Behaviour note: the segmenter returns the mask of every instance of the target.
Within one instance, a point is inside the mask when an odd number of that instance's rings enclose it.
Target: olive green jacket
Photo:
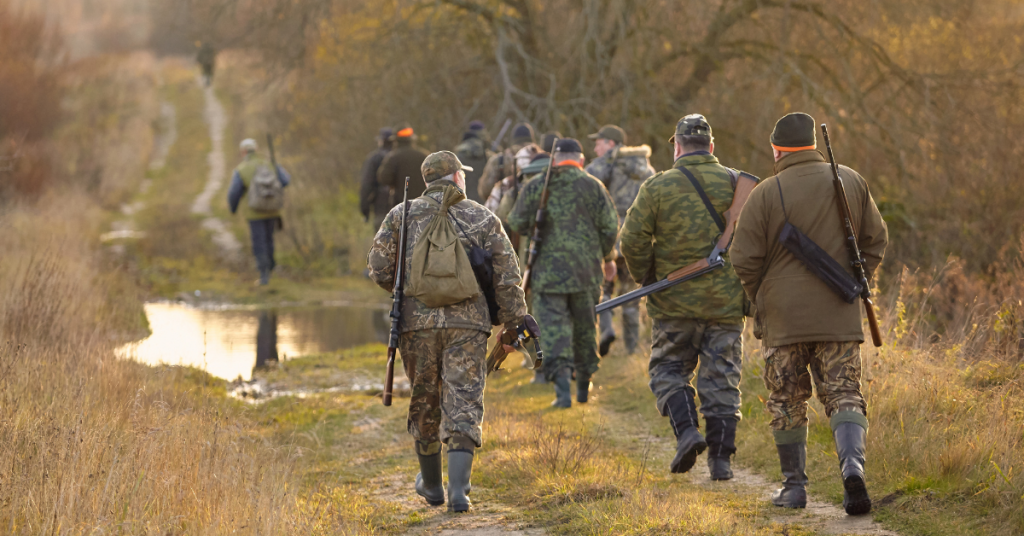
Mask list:
[[[721,218],[732,204],[735,176],[712,155],[706,152],[680,156],[672,169],[656,174],[643,183],[633,204],[627,212],[620,236],[621,251],[633,279],[641,283],[652,270],[655,280],[661,280],[672,272],[709,256],[721,232],[691,182],[678,168],[684,166],[697,178]],[[729,255],[724,254],[725,266],[707,274],[648,296],[647,306],[650,317],[660,319],[677,318],[700,319],[734,324],[743,322],[743,289],[730,264]]]
[[[733,264],[747,294],[757,307],[756,320],[764,345],[774,347],[803,342],[848,341],[863,341],[860,299],[850,305],[840,298],[778,242],[778,237],[785,222],[779,190],[781,186],[789,221],[853,274],[835,196],[832,172],[824,157],[815,149],[788,154],[775,164],[776,175],[760,183],[753,191],[741,214],[731,251]],[[864,180],[856,171],[840,165],[840,175],[843,180],[859,245],[865,260],[869,279],[881,262],[887,242],[887,229]]]

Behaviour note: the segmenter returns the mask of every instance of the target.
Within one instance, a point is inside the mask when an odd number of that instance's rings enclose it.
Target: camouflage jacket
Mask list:
[[[500,308],[498,321],[502,323],[516,322],[527,313],[524,294],[520,287],[521,279],[518,259],[498,219],[482,205],[467,199],[452,206],[449,213],[457,221],[456,228],[461,224],[460,239],[467,252],[472,242],[492,253],[494,270],[493,283]],[[456,304],[438,308],[429,308],[415,298],[406,295],[402,304],[401,333],[427,329],[450,328],[474,329],[490,333],[491,327],[485,296],[481,296]],[[370,278],[379,286],[388,291],[393,291],[395,262],[402,215],[401,202],[388,213],[374,239],[367,260]],[[443,186],[453,184],[444,180],[432,183],[422,196],[410,201],[407,234],[406,274],[411,269],[413,246],[438,210],[443,196]]]
[[[633,203],[644,181],[656,173],[648,161],[652,151],[649,146],[643,145],[638,147],[617,147],[603,156],[595,159],[586,167],[586,171],[601,181],[609,191],[615,204],[619,219],[620,227],[628,210]]]
[[[466,197],[474,201],[481,202],[486,198],[480,195],[478,185],[487,163],[494,153],[490,151],[485,140],[478,136],[471,136],[459,143],[453,151],[464,165],[475,168],[471,171],[466,172]]]
[[[515,171],[514,166],[515,155],[524,145],[513,145],[502,152],[492,155],[488,160],[479,179],[477,187],[477,191],[481,199],[486,200],[495,185],[504,178],[513,175]]]
[[[612,199],[600,181],[588,174],[580,167],[563,164],[554,168],[550,181],[550,192],[545,221],[540,230],[542,241],[534,267],[532,289],[538,292],[553,293],[571,293],[587,291],[599,288],[603,279],[601,261],[612,259],[617,232],[617,219]],[[508,225],[512,230],[525,236],[530,235],[545,183],[542,176],[524,184],[514,207],[508,218]]]
[[[635,201],[627,213],[620,236],[621,250],[631,274],[636,281],[643,281],[652,269],[658,281],[672,272],[708,256],[721,233],[698,194],[686,176],[676,168],[684,166],[698,179],[720,217],[732,204],[735,173],[720,164],[715,156],[704,152],[682,156],[675,161],[674,168],[655,175],[643,184]],[[690,318],[732,323],[742,323],[744,298],[742,286],[726,253],[724,267],[690,281],[648,296],[648,313],[653,318]]]

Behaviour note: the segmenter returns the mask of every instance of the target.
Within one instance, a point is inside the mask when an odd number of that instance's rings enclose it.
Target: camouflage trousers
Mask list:
[[[568,294],[532,293],[533,314],[540,325],[540,341],[544,354],[543,372],[548,381],[553,381],[558,371],[567,367],[586,378],[590,377],[599,369],[594,308],[599,294],[599,289],[594,290]]]
[[[636,300],[626,304],[621,307],[623,318],[623,342],[628,351],[632,352],[636,349],[639,337],[640,311],[640,300]],[[626,267],[624,261],[617,261],[617,271],[618,291],[617,295],[625,294],[637,288],[637,284],[633,280]],[[599,315],[600,332],[602,336],[615,333],[612,322],[613,316],[613,311],[606,311]],[[602,292],[602,301],[607,301],[613,297],[612,293]]]
[[[446,442],[455,434],[467,437],[480,447],[482,443],[481,425],[484,411],[483,403],[486,373],[486,347],[489,333],[468,329],[424,329],[405,333],[400,336],[399,348],[403,364],[411,386],[411,395],[408,420],[408,432],[420,443]]]
[[[663,416],[668,416],[667,407],[668,400],[676,393],[686,390],[692,398],[695,393],[699,396],[701,413],[707,418],[740,418],[741,393],[739,387],[741,379],[742,359],[742,324],[721,324],[716,322],[693,319],[674,319],[655,319],[653,325],[653,341],[649,365],[650,387],[656,398],[657,407]],[[696,391],[691,384],[696,372],[697,381]]]
[[[826,415],[830,417],[839,412],[848,411],[866,415],[866,404],[860,389],[861,365],[860,342],[808,342],[768,348],[764,348],[764,383],[771,393],[766,403],[767,409],[772,416],[771,429],[777,432],[797,429],[807,426],[807,401],[812,397],[812,379],[818,399],[825,407]]]

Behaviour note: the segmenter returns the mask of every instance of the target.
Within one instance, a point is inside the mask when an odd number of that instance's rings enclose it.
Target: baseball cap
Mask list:
[[[626,140],[626,135],[623,129],[615,125],[609,125],[602,126],[597,133],[589,134],[588,139],[605,139],[617,142],[619,144],[624,144]]]
[[[704,116],[700,114],[690,114],[680,119],[677,123],[675,132],[673,136],[668,139],[669,143],[674,142],[676,136],[703,136],[713,140],[711,127]]]
[[[437,180],[452,174],[460,170],[473,171],[472,167],[463,165],[456,155],[449,151],[440,151],[428,155],[421,165],[421,172],[425,181],[430,182]]]

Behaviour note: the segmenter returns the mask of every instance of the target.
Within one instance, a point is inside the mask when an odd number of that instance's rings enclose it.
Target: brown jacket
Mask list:
[[[410,177],[409,196],[410,200],[421,196],[426,187],[421,170],[421,166],[428,154],[410,141],[399,139],[396,143],[394,149],[385,156],[377,172],[377,182],[384,186],[391,188],[391,206],[401,204],[405,177]]]
[[[761,182],[753,191],[741,214],[730,253],[731,260],[747,294],[757,309],[755,320],[766,346],[774,347],[803,342],[836,341],[863,341],[860,300],[848,305],[778,242],[778,237],[785,222],[779,190],[781,184],[788,220],[853,274],[836,201],[831,170],[824,157],[815,149],[788,154],[774,165],[777,175]],[[881,261],[887,242],[887,228],[870,194],[866,181],[854,170],[840,165],[840,172],[849,202],[854,227],[870,279]]]

